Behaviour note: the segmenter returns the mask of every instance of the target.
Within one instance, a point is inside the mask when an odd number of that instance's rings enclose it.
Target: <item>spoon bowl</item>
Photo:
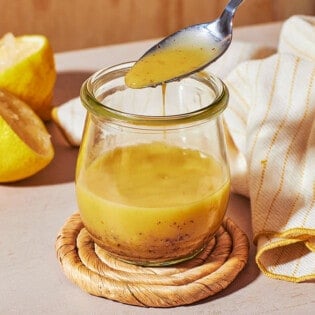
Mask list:
[[[180,30],[165,38],[149,49],[135,64],[126,76],[126,84],[131,87],[136,88],[140,88],[150,86],[154,86],[171,81],[178,80],[185,76],[201,70],[219,58],[228,48],[232,40],[233,19],[236,9],[244,0],[230,0],[219,18],[211,22],[193,25]]]

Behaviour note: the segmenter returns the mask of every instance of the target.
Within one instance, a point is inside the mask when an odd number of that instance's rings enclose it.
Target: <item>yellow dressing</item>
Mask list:
[[[126,85],[132,88],[142,88],[148,86],[152,86],[166,82],[174,78],[186,75],[207,64],[209,60],[215,57],[216,53],[215,54],[216,49],[214,46],[212,50],[207,50],[201,47],[187,46],[180,47],[174,46],[176,47],[171,46],[146,55],[137,62],[135,64],[126,75],[125,79]]]
[[[165,261],[180,257],[187,257],[202,249],[205,244],[218,228],[226,211],[229,195],[229,181],[227,171],[223,165],[212,157],[195,150],[174,146],[159,142],[117,148],[97,158],[86,170],[81,172],[77,179],[76,190],[78,203],[82,220],[86,228],[100,246],[121,258],[136,261]]]

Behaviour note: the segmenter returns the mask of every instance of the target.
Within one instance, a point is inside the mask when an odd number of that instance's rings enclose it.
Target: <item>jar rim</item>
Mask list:
[[[188,112],[173,115],[157,116],[144,115],[122,111],[108,106],[97,99],[93,92],[93,87],[101,78],[103,79],[110,75],[115,78],[115,71],[117,78],[123,69],[126,73],[135,62],[125,62],[106,68],[101,69],[90,76],[82,85],[80,93],[81,102],[88,112],[100,117],[114,120],[136,125],[156,126],[163,125],[163,126],[200,121],[211,118],[211,119],[216,117],[223,112],[227,105],[229,96],[228,89],[222,80],[210,73],[202,71],[188,76],[202,82],[212,88],[215,88],[216,95],[212,102],[196,110]]]

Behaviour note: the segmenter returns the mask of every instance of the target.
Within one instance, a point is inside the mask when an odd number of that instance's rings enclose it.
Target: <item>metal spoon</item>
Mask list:
[[[193,25],[183,29],[165,38],[148,50],[135,64],[126,77],[126,84],[135,88],[139,88],[147,86],[154,86],[163,83],[176,80],[193,73],[201,70],[219,58],[228,48],[231,42],[232,38],[233,17],[237,8],[244,0],[230,0],[219,18],[211,22],[207,23]],[[143,72],[147,74],[147,80],[137,81],[137,77],[143,76]],[[173,53],[171,58],[166,53]],[[191,53],[203,52],[197,55]]]

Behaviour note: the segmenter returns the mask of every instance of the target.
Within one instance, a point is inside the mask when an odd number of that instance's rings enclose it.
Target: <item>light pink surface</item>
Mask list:
[[[0,185],[0,314],[208,314],[314,314],[315,306],[315,283],[295,284],[267,278],[260,273],[254,261],[255,247],[251,244],[249,263],[234,282],[224,291],[206,300],[194,305],[165,309],[148,309],[126,305],[89,295],[71,283],[64,275],[57,260],[54,247],[57,234],[64,222],[76,209],[74,190],[74,173],[77,150],[69,147],[54,124],[50,123],[48,127],[51,132],[56,151],[56,158],[46,169],[29,179],[11,185]],[[58,105],[78,95],[81,84],[95,70],[125,61],[135,60],[156,41],[145,41],[57,54],[56,59],[58,74],[54,103]],[[279,35],[280,24],[270,24],[236,29],[235,39],[253,41],[275,46]],[[232,195],[228,214],[247,234],[251,239],[251,224],[249,202],[241,196]]]

